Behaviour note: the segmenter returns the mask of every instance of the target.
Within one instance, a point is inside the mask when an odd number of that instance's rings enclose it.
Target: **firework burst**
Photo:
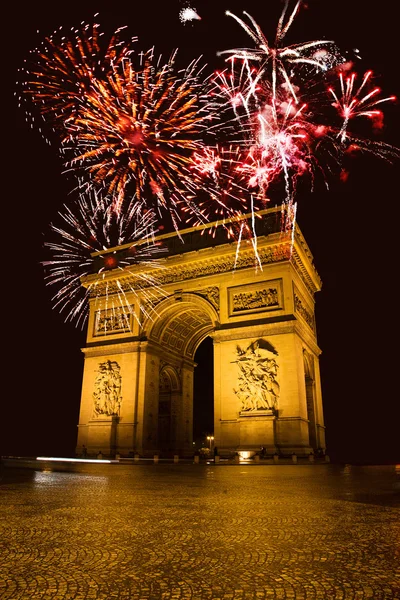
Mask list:
[[[220,51],[221,55],[228,54],[232,57],[257,63],[262,71],[266,70],[270,62],[271,87],[274,98],[279,84],[282,80],[289,89],[294,101],[297,102],[297,96],[292,74],[293,68],[307,67],[313,70],[324,71],[328,70],[343,60],[333,41],[319,40],[284,46],[284,40],[293,23],[302,3],[301,0],[296,2],[292,11],[288,13],[290,0],[286,0],[277,27],[274,43],[270,43],[258,24],[251,15],[244,11],[242,12],[248,20],[249,24],[229,11],[225,11],[227,15],[235,19],[257,45],[255,49],[235,49]]]
[[[119,37],[125,26],[116,30],[106,46],[103,42],[99,24],[86,24],[80,29],[73,28],[68,33],[61,27],[48,37],[35,49],[31,52],[22,69],[22,78],[20,84],[19,103],[28,106],[24,101],[30,100],[42,116],[44,121],[48,123],[54,128],[63,128],[64,121],[75,113],[76,109],[90,89],[92,81],[97,78],[104,78],[111,68],[116,68],[131,55],[133,43],[137,41],[137,37],[132,37],[129,42],[122,42]],[[28,108],[27,119],[36,120],[34,115]]]
[[[44,48],[35,51],[30,62],[33,66],[24,70],[25,83],[23,96],[32,100],[45,120],[49,120],[61,137],[61,148],[66,168],[77,176],[81,191],[101,190],[110,196],[118,207],[124,202],[125,195],[135,199],[140,213],[151,208],[162,219],[168,214],[176,230],[180,219],[180,209],[185,206],[196,212],[194,199],[201,181],[195,179],[189,167],[192,153],[204,147],[203,137],[212,119],[205,94],[204,67],[198,58],[179,71],[175,69],[176,50],[165,64],[155,57],[154,49],[140,53],[133,59],[132,40],[126,45],[118,39],[118,29],[104,51],[100,48],[98,25],[91,28],[85,27],[83,32],[75,30],[58,44],[53,37],[47,38]]]
[[[340,72],[341,95],[337,94],[331,86],[326,94],[327,82],[337,75],[337,70],[314,72],[307,72],[305,77],[297,77],[294,70],[289,84],[283,76],[277,86],[264,67],[254,67],[246,49],[229,57],[230,67],[221,72],[217,72],[211,82],[213,100],[225,118],[217,127],[220,138],[240,147],[242,160],[236,167],[236,171],[241,173],[241,185],[267,201],[273,184],[280,194],[282,189],[276,187],[280,180],[284,182],[284,202],[289,208],[293,206],[298,180],[307,176],[313,190],[316,173],[320,175],[328,188],[331,175],[340,173],[345,155],[356,150],[371,153],[380,158],[391,161],[399,157],[398,149],[382,142],[365,137],[356,136],[348,130],[350,119],[363,116],[373,119],[375,126],[382,124],[382,113],[375,106],[396,99],[392,96],[380,99],[380,88],[370,89],[370,72],[366,73],[359,88],[355,88],[355,74],[349,76],[345,82]],[[339,129],[335,124],[332,111],[332,94],[335,100],[333,104],[343,120]],[[244,212],[249,212],[249,204]]]
[[[201,20],[201,18],[197,12],[195,8],[188,6],[183,8],[182,8],[179,13],[179,17],[181,22],[184,23],[195,20]]]
[[[127,193],[134,198],[141,210],[150,208],[161,213],[162,209],[169,214],[176,229],[180,218],[179,211],[184,204],[195,211],[194,199],[201,181],[193,177],[190,167],[192,153],[204,147],[201,138],[211,119],[208,110],[203,109],[200,101],[203,87],[200,77],[202,70],[197,59],[177,76],[174,71],[175,52],[165,66],[154,65],[154,55],[152,50],[144,55],[141,67],[136,70],[131,61],[125,61],[121,68],[112,70],[105,82],[98,80],[92,81],[90,91],[80,103],[77,113],[63,123],[68,133],[63,141],[64,149],[75,154],[69,164],[72,170],[85,173],[85,185],[86,189],[102,187],[120,204]]]
[[[159,289],[157,283],[157,270],[162,266],[157,259],[163,256],[163,248],[154,243],[154,216],[149,212],[138,222],[133,206],[122,212],[116,212],[111,202],[94,194],[80,196],[73,205],[64,207],[58,214],[58,222],[50,225],[54,240],[44,243],[49,257],[43,262],[46,284],[56,291],[52,298],[53,306],[66,315],[65,319],[83,327],[87,319],[89,298],[96,297],[98,288],[105,280],[106,272],[111,269],[123,269],[128,266],[143,265],[151,274],[137,275],[136,287],[132,287],[131,291],[136,295],[138,290],[146,288],[150,285],[153,289]],[[107,300],[109,305],[119,315],[119,319],[127,319],[131,313],[138,320],[138,315],[134,312],[126,298],[126,293],[121,285],[117,294],[113,293],[111,300]],[[95,255],[104,250],[118,246],[127,242],[131,244],[122,257],[113,253]],[[82,278],[95,274],[94,280],[85,288],[82,284]]]
[[[383,115],[382,111],[375,108],[382,103],[396,100],[396,96],[391,96],[383,98],[378,98],[381,91],[379,87],[370,88],[370,84],[372,75],[372,71],[368,71],[364,75],[362,82],[358,88],[355,87],[356,74],[354,72],[345,79],[342,72],[339,73],[341,95],[339,96],[331,86],[329,90],[335,101],[333,105],[338,111],[343,120],[343,124],[338,134],[342,143],[346,140],[349,121],[354,118],[359,117],[367,117],[381,124]]]

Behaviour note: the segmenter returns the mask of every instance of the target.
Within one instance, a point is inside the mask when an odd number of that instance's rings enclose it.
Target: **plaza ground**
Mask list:
[[[281,600],[331,599],[374,600],[400,598],[400,478],[395,466],[356,467],[329,464],[261,465],[149,464],[113,465],[90,464],[32,469],[3,468],[0,492],[0,600],[181,600]]]

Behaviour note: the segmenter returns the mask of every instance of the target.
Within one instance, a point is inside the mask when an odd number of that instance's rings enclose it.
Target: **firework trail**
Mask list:
[[[216,221],[217,225],[227,220],[250,212],[251,193],[243,171],[243,164],[246,156],[238,145],[233,145],[226,147],[208,147],[200,153],[195,153],[192,158],[193,162],[192,170],[197,172],[204,178],[203,193],[199,194],[197,204],[201,219],[199,219],[197,214],[187,216],[188,220],[192,219],[193,225],[199,225],[204,222]],[[256,197],[255,204],[255,210],[261,210],[266,207],[261,195],[253,193]]]
[[[52,298],[53,306],[66,315],[65,319],[83,327],[87,319],[89,298],[96,297],[98,289],[102,283],[107,287],[105,276],[109,269],[122,269],[135,265],[146,266],[150,274],[136,274],[136,286],[132,286],[130,290],[136,295],[140,289],[148,287],[159,290],[157,283],[157,271],[162,265],[156,260],[163,255],[164,249],[154,243],[155,223],[153,215],[149,212],[138,222],[133,207],[123,213],[114,211],[111,201],[93,194],[82,196],[71,206],[65,206],[58,214],[58,222],[50,225],[54,240],[44,243],[49,257],[43,262],[46,284],[56,290]],[[138,320],[138,316],[131,307],[123,287],[119,285],[118,294],[108,295],[106,290],[106,301],[121,319],[126,320],[131,313]],[[113,253],[102,254],[96,258],[95,253],[121,245],[129,241],[131,245],[122,257]],[[82,278],[95,274],[93,281],[86,288],[82,284]]]

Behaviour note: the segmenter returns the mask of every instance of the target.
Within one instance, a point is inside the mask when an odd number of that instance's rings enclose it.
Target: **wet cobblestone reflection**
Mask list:
[[[400,598],[400,554],[399,485],[394,467],[341,467],[333,465],[235,466],[210,466],[186,464],[148,465],[82,465],[62,472],[4,469],[0,490],[0,600],[38,599],[43,600],[267,600],[293,599],[378,600]]]

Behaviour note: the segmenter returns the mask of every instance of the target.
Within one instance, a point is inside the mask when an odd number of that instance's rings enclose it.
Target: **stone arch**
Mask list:
[[[181,390],[181,384],[178,372],[173,366],[164,363],[160,365],[160,390],[163,385],[163,383],[167,378],[170,390],[175,392]]]
[[[266,219],[257,220],[257,259],[262,269],[255,269],[254,247],[250,244],[241,243],[240,250],[234,240],[226,237],[226,223],[216,223],[212,236],[206,235],[208,227],[191,228],[176,234],[162,234],[157,241],[167,252],[157,270],[157,286],[153,280],[155,264],[148,261],[108,270],[99,284],[97,271],[82,280],[90,296],[87,341],[78,434],[78,447],[85,445],[90,455],[101,450],[107,455],[116,450],[123,455],[138,453],[150,457],[159,451],[158,436],[159,393],[177,394],[175,455],[190,456],[193,452],[193,387],[196,349],[208,335],[213,342],[214,437],[221,456],[240,451],[257,451],[262,445],[271,453],[278,449],[285,454],[309,455],[315,428],[318,435],[318,447],[324,447],[324,429],[317,340],[309,316],[313,311],[313,294],[320,289],[320,279],[313,265],[312,255],[297,225],[289,236],[281,236],[279,208],[263,210]],[[272,382],[270,372],[261,373],[264,357],[279,366],[279,397],[270,410],[243,410],[243,397],[239,395],[237,348],[249,353],[249,357],[243,356],[244,378],[262,380],[255,394]],[[116,414],[93,413],[95,382],[99,362],[114,361],[119,365],[123,399]],[[116,320],[116,300],[121,301],[120,312],[128,316],[122,327]],[[123,266],[127,247],[112,250]]]
[[[149,378],[148,388],[144,398],[145,412],[157,415],[158,422],[157,433],[154,440],[154,449],[164,454],[187,454],[192,451],[193,429],[193,386],[195,362],[194,357],[197,347],[206,337],[214,332],[218,321],[217,309],[200,293],[175,291],[175,293],[161,300],[154,308],[143,324],[143,333],[146,339],[146,361],[159,363],[158,382],[151,393],[152,380],[155,382],[156,374],[152,373]],[[153,392],[153,403],[150,409],[152,394]]]
[[[166,363],[160,365],[159,389],[158,398],[158,423],[157,430],[158,450],[162,453],[170,453],[175,450],[177,435],[177,416],[182,398],[180,378],[176,368]]]
[[[143,324],[143,330],[148,340],[162,347],[164,351],[168,350],[174,354],[193,360],[196,350],[203,339],[213,332],[218,322],[218,313],[212,304],[200,295],[195,293],[177,293],[161,301]]]

